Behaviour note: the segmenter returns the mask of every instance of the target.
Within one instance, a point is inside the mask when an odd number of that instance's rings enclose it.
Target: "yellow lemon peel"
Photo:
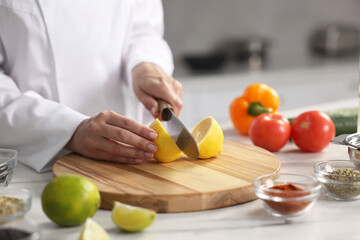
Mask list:
[[[184,156],[183,152],[178,147],[175,142],[167,132],[159,120],[160,119],[156,119],[150,124],[150,128],[151,128],[156,131],[157,135],[158,135],[156,139],[153,141],[157,146],[158,148],[154,155],[154,157],[157,161],[162,162],[170,162]]]

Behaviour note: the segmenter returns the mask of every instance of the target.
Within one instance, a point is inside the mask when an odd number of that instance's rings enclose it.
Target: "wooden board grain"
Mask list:
[[[139,165],[120,164],[90,159],[76,154],[70,154],[63,157],[56,162],[53,168],[53,175],[58,176],[66,174],[76,174],[84,176],[92,180],[99,189],[102,201],[101,208],[106,209],[111,209],[115,200],[137,206],[153,209],[159,212],[181,212],[194,211],[218,208],[239,204],[256,199],[253,189],[252,181],[258,176],[279,171],[281,163],[275,155],[261,148],[231,141],[225,140],[222,153],[217,157],[205,160],[197,160],[181,159],[168,163],[151,163]]]

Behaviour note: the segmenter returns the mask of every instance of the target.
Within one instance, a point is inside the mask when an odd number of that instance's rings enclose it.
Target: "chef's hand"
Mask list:
[[[179,115],[183,105],[181,98],[182,94],[182,84],[172,77],[167,74],[162,68],[155,64],[149,63],[141,63],[136,66],[132,71],[133,83],[133,89],[138,99],[142,102],[145,107],[155,118],[159,118],[158,104],[156,98],[165,100],[173,106],[174,111],[175,115]]]
[[[135,121],[111,111],[104,111],[93,117],[84,120],[80,123],[66,147],[68,149],[87,157],[103,160],[113,161],[123,163],[139,164],[145,161],[153,159],[154,152],[156,151],[157,147],[151,140],[155,139],[157,135],[155,131],[148,127],[140,124]]]

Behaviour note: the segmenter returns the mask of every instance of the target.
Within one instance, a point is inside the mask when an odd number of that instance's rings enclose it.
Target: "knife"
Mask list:
[[[185,126],[173,112],[173,108],[170,104],[163,100],[157,99],[159,107],[159,115],[162,120],[167,122],[167,130],[169,134],[175,142],[180,149],[182,151],[188,156],[192,158],[197,158],[199,155],[199,149],[197,144],[194,138]]]

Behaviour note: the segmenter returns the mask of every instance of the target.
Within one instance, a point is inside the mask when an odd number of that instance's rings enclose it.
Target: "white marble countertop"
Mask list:
[[[360,239],[360,233],[357,226],[360,219],[360,201],[338,201],[328,198],[323,193],[312,209],[304,216],[293,221],[289,221],[268,215],[260,200],[256,200],[243,204],[225,208],[212,210],[185,213],[165,214],[159,214],[153,225],[141,232],[129,234],[118,230],[112,222],[110,211],[98,210],[93,219],[106,229],[112,239],[154,239],[158,240],[165,239],[259,239],[299,239],[303,240],[308,239],[325,240],[334,239]],[[26,216],[27,220],[34,222],[40,230],[43,239],[77,239],[80,233],[81,226],[66,228],[59,227],[48,219],[42,211],[40,196],[45,185],[52,177],[51,172],[39,174],[20,163],[16,168],[13,179],[9,187],[14,188],[25,188],[31,191],[33,198],[32,208]],[[291,141],[280,151],[275,153],[282,163],[281,172],[286,172],[313,175],[313,166],[316,162],[326,160],[344,160],[348,159],[346,147],[338,145],[330,145],[319,153],[305,153],[300,151]],[[314,106],[288,111],[286,115],[298,114],[304,110],[318,108],[352,106],[357,106],[357,99],[352,99],[324,105]],[[223,126],[225,138],[245,143],[251,144],[249,138],[239,135],[232,127],[230,123]]]

